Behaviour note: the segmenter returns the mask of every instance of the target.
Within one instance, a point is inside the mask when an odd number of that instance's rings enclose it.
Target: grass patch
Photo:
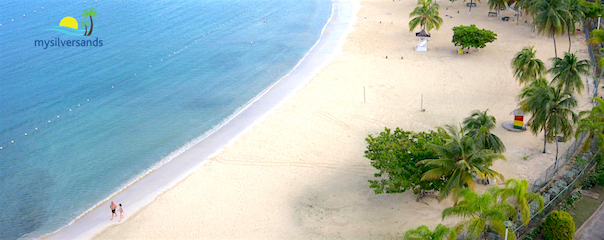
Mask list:
[[[595,192],[599,194],[599,198],[597,200],[590,197],[584,196],[575,203],[574,208],[570,212],[572,217],[575,224],[577,231],[581,225],[595,212],[600,205],[604,199],[604,190],[602,186],[597,186],[588,191]]]

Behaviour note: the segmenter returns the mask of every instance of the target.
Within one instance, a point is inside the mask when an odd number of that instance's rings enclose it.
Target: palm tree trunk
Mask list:
[[[554,41],[555,55],[556,59],[557,57],[557,50],[555,38],[555,34],[553,33],[552,33],[553,43]]]
[[[554,138],[554,140],[556,144],[556,153],[555,162],[554,169],[558,168],[557,167],[558,159],[558,142],[556,138]]]
[[[87,34],[87,26],[85,24],[85,29],[86,27],[84,35],[85,37]]]
[[[473,1],[471,0],[470,0],[469,13],[470,16],[471,14],[471,10]]]
[[[570,31],[567,27],[567,31],[569,42],[569,46],[568,51],[570,54],[571,48],[571,38]]]
[[[546,153],[546,148],[547,134],[544,133],[544,146],[543,153]]]
[[[89,31],[87,36],[90,36],[93,30],[93,23],[92,16],[89,16],[91,25],[91,27],[90,31]]]

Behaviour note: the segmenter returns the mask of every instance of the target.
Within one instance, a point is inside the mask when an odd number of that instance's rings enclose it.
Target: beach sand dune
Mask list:
[[[415,52],[416,37],[408,28],[409,15],[417,1],[363,0],[354,28],[340,54],[288,102],[193,174],[121,224],[109,228],[96,237],[100,239],[184,239],[188,238],[305,239],[399,239],[405,231],[423,224],[433,227],[441,222],[441,211],[453,204],[447,200],[440,203],[430,197],[418,203],[412,193],[375,195],[368,182],[376,171],[364,156],[367,134],[379,134],[385,127],[424,131],[448,124],[457,125],[474,110],[486,110],[497,118],[498,125],[494,132],[505,142],[507,161],[497,161],[493,167],[509,178],[535,179],[554,162],[555,145],[547,144],[548,153],[541,154],[543,137],[527,132],[515,133],[504,130],[500,123],[514,119],[510,114],[517,106],[516,96],[521,88],[514,79],[509,65],[513,56],[525,46],[534,45],[538,56],[550,66],[549,58],[554,56],[552,40],[541,36],[533,37],[530,28],[521,23],[517,25],[512,11],[502,11],[499,18],[487,18],[488,6],[485,0],[472,10],[472,15],[468,17],[468,8],[461,2],[438,1],[444,22],[439,31],[432,30],[427,52]],[[453,27],[462,24],[489,29],[498,34],[498,39],[479,51],[471,49],[469,54],[459,55],[451,40]],[[582,59],[588,58],[584,36],[572,37],[572,49]],[[567,36],[558,38],[558,56],[568,49]],[[580,100],[581,108],[588,108],[588,94],[584,93]],[[560,155],[570,143],[560,144]],[[500,21],[502,16],[510,16],[510,22]],[[420,111],[421,95],[425,112]],[[448,219],[444,223],[453,224],[456,220]]]

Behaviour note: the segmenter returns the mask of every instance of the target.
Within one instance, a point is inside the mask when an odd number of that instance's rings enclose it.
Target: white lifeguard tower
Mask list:
[[[427,43],[430,38],[430,34],[426,32],[424,31],[426,30],[421,30],[421,31],[416,33],[416,37],[418,37],[419,41],[418,45],[415,46],[415,51],[427,51]]]

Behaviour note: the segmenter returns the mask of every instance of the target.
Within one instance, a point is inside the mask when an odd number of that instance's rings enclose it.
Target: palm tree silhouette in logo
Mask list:
[[[96,15],[98,12],[93,9],[95,8],[91,8],[88,12],[88,10],[83,10],[84,13],[82,15],[84,18],[89,17],[90,19],[90,25],[91,27],[89,32],[87,32],[89,33],[84,35],[86,36],[90,36],[93,30],[93,22],[92,18],[93,16],[96,17]]]
[[[90,23],[88,21],[84,21],[80,23],[84,26],[85,26],[85,31],[84,36],[86,36],[88,31],[87,28],[87,27]]]

